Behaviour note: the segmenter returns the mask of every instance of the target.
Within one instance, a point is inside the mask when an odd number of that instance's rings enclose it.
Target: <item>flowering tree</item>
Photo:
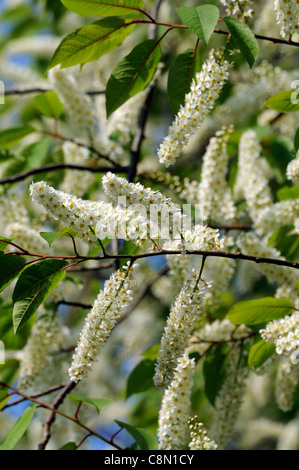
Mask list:
[[[136,450],[299,449],[298,385],[299,379],[299,153],[298,113],[299,109],[299,4],[297,0],[223,0],[206,2],[157,0],[31,0],[3,4],[2,52],[0,62],[1,93],[0,168],[0,236],[0,449],[85,449]]]

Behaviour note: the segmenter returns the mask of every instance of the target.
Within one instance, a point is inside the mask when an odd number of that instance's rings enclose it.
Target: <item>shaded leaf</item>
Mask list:
[[[262,339],[260,339],[252,345],[249,351],[248,362],[248,367],[253,370],[257,369],[260,367],[274,354],[275,350],[275,345],[271,343],[268,343]]]
[[[115,421],[119,426],[123,428],[135,439],[136,443],[140,448],[142,450],[155,450],[157,447],[157,441],[155,437],[145,429],[134,427],[126,423],[116,420]]]
[[[31,126],[27,125],[23,126],[17,126],[4,129],[0,131],[0,148],[3,149],[8,149],[12,147],[18,143],[24,138],[30,134],[34,132],[34,130]]]
[[[244,23],[232,17],[223,18],[236,45],[239,49],[251,68],[258,56],[259,52],[259,48],[258,43],[252,30]]]
[[[271,97],[265,102],[264,107],[267,107],[281,113],[291,113],[299,111],[299,104],[295,102],[292,98],[293,98],[294,91],[292,90],[286,90],[281,92],[280,92]]]
[[[154,386],[153,377],[155,370],[155,361],[148,359],[144,359],[135,367],[129,376],[127,384],[126,399],[134,394],[142,392]]]
[[[106,16],[119,16],[128,15],[132,16],[136,15],[136,9],[141,8],[143,4],[143,0],[107,0],[103,1],[97,0],[61,0],[64,5],[70,10],[83,16],[91,15]]]
[[[94,398],[89,398],[81,396],[68,395],[68,397],[71,401],[81,403],[88,403],[96,407],[97,410],[99,415],[100,415],[105,406],[106,406],[112,402],[113,402],[113,400],[109,398],[98,398],[100,399]]]
[[[203,367],[203,372],[205,380],[205,392],[208,399],[213,406],[215,405],[215,401],[223,383],[225,376],[226,362],[229,352],[229,345],[217,345],[210,350],[206,353],[204,362]]]
[[[0,256],[0,292],[4,290],[15,278],[19,276],[22,271],[24,270],[26,261],[21,257],[13,255],[8,254],[4,256]]]

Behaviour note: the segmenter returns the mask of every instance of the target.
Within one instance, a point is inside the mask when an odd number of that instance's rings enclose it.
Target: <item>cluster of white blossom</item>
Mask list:
[[[50,83],[59,96],[71,118],[73,135],[80,140],[85,139],[89,136],[95,134],[98,130],[98,121],[95,115],[90,97],[79,89],[76,79],[69,72],[56,66],[48,72],[48,78]]]
[[[209,434],[220,449],[225,447],[232,435],[236,424],[243,398],[243,394],[246,386],[246,380],[248,376],[248,368],[240,364],[240,348],[234,347],[230,353],[226,367],[226,375],[220,391],[216,398],[215,407],[215,411],[212,425]]]
[[[167,137],[163,141],[158,151],[158,155],[159,161],[167,167],[174,164],[175,160],[179,157],[190,138],[200,126],[208,114],[213,108],[216,101],[224,85],[229,78],[230,66],[227,61],[217,63],[216,55],[213,50],[207,60],[203,65],[201,72],[197,73],[191,84],[191,90],[185,97],[185,103],[181,107],[173,123],[169,129]]]
[[[101,201],[95,202],[85,201],[72,195],[68,194],[49,186],[44,182],[32,183],[30,187],[30,192],[33,201],[39,202],[53,218],[64,223],[66,227],[73,229],[80,238],[88,244],[93,244],[97,241],[94,232],[96,225],[100,220],[103,220],[103,224],[107,224],[107,220],[114,211],[112,205]]]
[[[190,430],[190,434],[191,440],[188,446],[190,450],[217,450],[217,446],[214,441],[211,440],[208,435],[206,430],[203,429],[203,423],[199,423],[197,415],[193,417],[190,417],[188,422]]]
[[[279,408],[280,409],[285,412],[289,411],[292,409],[294,402],[294,397],[295,389],[299,381],[299,369],[298,364],[293,364],[289,356],[282,359],[278,365],[276,374],[275,387],[275,394],[276,402]]]
[[[172,380],[175,368],[176,368],[178,359],[184,352],[192,332],[195,327],[199,317],[202,312],[202,307],[206,290],[208,286],[198,280],[198,276],[194,272],[192,276],[187,278],[171,309],[161,340],[161,346],[155,370],[154,380],[156,387],[166,388]]]
[[[294,33],[298,33],[299,29],[299,5],[297,0],[274,0],[274,8],[276,13],[276,17],[277,21],[280,26],[281,30],[281,36],[285,39],[287,39],[293,35]]]
[[[274,231],[280,227],[290,225],[294,225],[296,220],[299,216],[299,199],[292,199],[288,200],[284,200],[270,205],[261,210],[260,211],[254,223],[254,226],[258,234],[266,236],[268,233],[269,237]]]
[[[117,321],[126,310],[132,298],[131,296],[135,283],[133,279],[133,268],[129,265],[124,269],[113,273],[110,278],[106,281],[103,289],[98,295],[90,312],[87,316],[82,330],[80,334],[80,338],[73,357],[73,361],[69,370],[70,379],[76,382],[83,379],[87,374],[95,361],[97,356],[105,344],[113,329]]]
[[[294,159],[288,164],[286,173],[287,179],[293,181],[296,185],[299,180],[299,151],[298,151],[295,159]]]
[[[69,193],[73,194],[79,197],[83,196],[90,187],[94,181],[94,176],[91,172],[85,171],[73,171],[67,170],[62,184],[59,190]],[[77,145],[71,142],[65,142],[62,147],[64,155],[65,163],[83,166],[88,165],[90,153],[86,148]]]
[[[33,325],[30,337],[24,349],[19,353],[20,357],[20,366],[18,380],[18,387],[22,390],[26,390],[32,386],[39,374],[41,369],[46,365],[47,356],[63,347],[67,337],[67,331],[60,323],[54,315],[48,314],[40,307],[40,316]]]
[[[286,316],[283,318],[278,320],[274,320],[268,323],[266,327],[260,331],[262,338],[266,341],[275,344],[276,353],[279,355],[289,355],[294,351],[298,350],[299,346],[299,313],[295,311],[292,315]]]
[[[157,430],[158,440],[158,448],[161,450],[181,450],[187,444],[189,431],[188,423],[190,403],[191,389],[193,382],[193,377],[195,370],[195,363],[194,359],[189,359],[187,355],[183,355],[178,362],[172,382],[164,393],[159,415],[158,432]]]
[[[247,204],[249,214],[253,220],[258,216],[259,212],[272,203],[271,191],[268,183],[268,179],[264,176],[260,158],[261,152],[261,147],[256,134],[253,130],[247,130],[241,137],[239,146],[238,165],[236,180],[234,188],[234,193],[236,198],[244,198]]]
[[[236,261],[232,259],[226,258],[215,258],[211,257],[206,259],[202,277],[207,282],[212,282],[211,289],[207,293],[205,301],[205,306],[211,311],[217,309],[221,303],[223,297],[227,292],[236,270]]]
[[[26,250],[33,253],[46,253],[49,249],[48,243],[41,237],[39,231],[33,228],[26,224],[21,224],[17,222],[6,225],[5,236],[14,240],[14,242]],[[16,250],[12,245],[11,250]]]
[[[232,126],[228,128],[223,128],[217,132],[215,136],[211,138],[209,144],[203,157],[203,162],[201,172],[201,181],[198,188],[198,200],[201,205],[203,220],[208,221],[214,219],[218,222],[233,222],[236,216],[236,210],[232,199],[232,195],[227,183],[228,163],[227,145],[230,135],[233,130]]]
[[[253,0],[220,0],[222,4],[226,7],[226,15],[231,16],[235,16],[239,19],[242,19],[244,17],[252,17],[254,13],[252,7],[254,3]]]
[[[257,265],[257,269],[268,278],[269,282],[278,284],[278,288],[274,297],[281,298],[286,298],[294,302],[296,307],[299,307],[298,291],[296,287],[296,283],[299,279],[299,275],[296,270],[286,267],[273,264],[259,263]],[[239,235],[237,243],[243,253],[249,255],[259,257],[285,260],[275,248],[267,245],[267,241],[260,239],[255,233],[251,232],[250,233]]]

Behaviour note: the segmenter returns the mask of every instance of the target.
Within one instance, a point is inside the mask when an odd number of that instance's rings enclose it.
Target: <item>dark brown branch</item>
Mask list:
[[[75,387],[76,383],[72,381],[70,381],[61,391],[54,402],[52,406],[53,412],[52,410],[44,426],[43,439],[40,445],[39,446],[39,450],[45,450],[46,447],[50,439],[51,435],[51,428],[56,418],[56,414],[55,412],[60,406],[64,401],[68,393],[72,391]]]
[[[98,167],[84,166],[65,163],[58,163],[56,164],[51,164],[43,166],[38,168],[34,168],[27,171],[16,174],[6,178],[0,179],[0,185],[16,183],[25,180],[25,179],[34,175],[47,172],[51,172],[59,170],[63,170],[86,171],[93,173],[106,173],[109,171],[116,173],[125,173],[129,167],[116,166],[112,167]]]
[[[18,89],[6,90],[4,93],[5,96],[23,95],[32,94],[45,93],[49,91],[53,91],[51,89],[37,88],[30,88],[26,89]],[[105,93],[105,91],[103,90],[93,90],[95,91],[90,91],[82,92],[90,96],[95,96],[100,95]]]
[[[57,302],[57,306],[64,305],[68,306],[81,308],[84,309],[89,309],[89,311],[92,307],[92,305],[80,303],[78,302],[73,302],[67,301],[62,299]]]
[[[54,386],[42,392],[40,392],[33,394],[30,395],[31,398],[37,398],[48,395],[57,391],[61,390],[65,385],[56,385],[58,386]],[[22,397],[22,398],[6,404],[6,405],[2,407],[1,411],[3,411],[8,408],[12,407],[21,403],[28,400],[27,398]]]

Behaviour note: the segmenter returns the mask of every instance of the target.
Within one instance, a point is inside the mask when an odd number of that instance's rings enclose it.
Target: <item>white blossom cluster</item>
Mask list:
[[[276,402],[279,408],[280,409],[285,412],[289,411],[292,409],[294,402],[294,397],[295,389],[299,381],[299,368],[298,364],[293,364],[289,356],[284,358],[278,365],[276,374],[275,385],[275,394]]]
[[[91,172],[85,171],[73,171],[67,170],[62,184],[59,189],[67,193],[70,193],[79,197],[83,196],[88,189],[94,181],[94,176]],[[68,163],[81,166],[88,165],[90,153],[86,148],[77,145],[71,142],[65,142],[62,147],[64,155],[65,163]]]
[[[191,388],[193,384],[193,377],[195,370],[195,363],[194,359],[189,359],[187,355],[183,355],[178,362],[172,382],[164,393],[159,415],[158,432],[157,430],[158,440],[158,449],[163,450],[181,450],[186,444],[189,439],[189,430],[188,423],[190,403]]]
[[[40,232],[26,224],[21,224],[17,222],[13,222],[6,226],[5,232],[5,236],[14,240],[14,242],[26,250],[33,253],[46,253],[49,248],[48,243],[40,236]],[[10,248],[15,250],[13,247]]]
[[[98,122],[93,110],[92,102],[89,96],[80,91],[76,79],[68,72],[56,66],[48,72],[48,78],[55,91],[57,92],[66,109],[70,116],[72,123],[72,130],[75,137],[82,140],[86,139],[89,135],[93,135],[97,130]]]
[[[194,274],[187,278],[171,309],[161,340],[161,347],[155,369],[154,382],[157,387],[166,388],[172,380],[175,369],[177,365],[178,358],[183,354],[189,339],[198,319],[202,312],[202,306],[207,286],[202,284],[198,279],[198,275]]]
[[[69,369],[69,375],[71,380],[77,382],[83,379],[88,373],[99,353],[104,346],[114,327],[117,321],[126,310],[129,304],[132,299],[131,295],[135,285],[133,278],[133,268],[129,266],[125,269],[116,271],[105,283],[104,287],[97,297],[91,310],[87,316],[74,354],[72,363]]]
[[[261,210],[272,203],[271,191],[268,184],[268,180],[264,175],[260,157],[261,151],[261,147],[256,134],[252,129],[244,132],[240,140],[237,175],[234,189],[234,193],[237,198],[245,198],[248,208],[249,214],[254,221]]]
[[[291,180],[292,181],[296,184],[298,183],[299,179],[299,151],[298,151],[295,159],[294,159],[288,164],[286,172],[287,179]]]
[[[260,211],[255,221],[254,226],[258,234],[266,236],[267,234],[271,235],[275,230],[282,226],[294,225],[296,220],[299,216],[299,199],[291,199],[277,202],[266,207]]]
[[[257,264],[257,269],[268,278],[269,282],[278,284],[278,288],[274,297],[281,298],[286,298],[294,302],[296,307],[299,307],[298,290],[296,287],[296,283],[299,279],[299,274],[294,269],[282,266],[272,264],[261,263]],[[285,259],[276,249],[267,245],[267,241],[259,238],[254,232],[240,235],[238,239],[238,245],[242,252],[242,253],[253,256],[260,257],[278,259]]]
[[[265,329],[260,330],[260,334],[265,341],[275,344],[276,353],[279,355],[290,355],[294,351],[299,350],[299,313],[295,311],[292,315],[286,316],[283,318],[278,320],[274,320],[268,323]]]
[[[240,361],[240,348],[233,348],[230,353],[226,367],[226,373],[224,382],[218,395],[217,396],[215,404],[215,411],[212,425],[209,434],[210,436],[220,449],[225,447],[231,437],[234,430],[243,399],[243,395],[246,385],[246,380],[248,376],[248,368],[239,363]]]
[[[179,157],[190,138],[200,126],[208,114],[213,108],[216,101],[224,85],[229,78],[230,66],[228,62],[218,63],[213,50],[209,57],[203,65],[201,72],[197,73],[191,84],[191,90],[185,97],[185,103],[181,107],[174,121],[169,129],[167,137],[163,141],[159,148],[158,153],[159,161],[167,167],[175,163],[175,160]]]
[[[298,33],[299,29],[299,5],[297,0],[274,0],[274,7],[276,14],[277,23],[279,24],[281,29],[280,31],[282,38],[287,39],[293,35],[294,33]]]
[[[252,7],[254,3],[253,0],[220,0],[222,4],[226,7],[226,15],[231,16],[235,16],[239,19],[242,19],[244,17],[251,17],[254,13]]]
[[[97,223],[103,219],[103,223],[106,223],[107,219],[114,211],[112,205],[101,201],[95,202],[85,201],[72,195],[68,194],[49,186],[44,181],[31,184],[30,188],[30,192],[33,201],[36,201],[42,205],[53,218],[64,223],[66,227],[73,229],[76,233],[78,237],[88,244],[94,244],[96,241],[96,237],[90,228],[95,229]]]
[[[217,450],[217,446],[214,441],[209,438],[207,431],[203,429],[203,423],[200,423],[197,416],[193,416],[195,417],[190,417],[188,422],[190,430],[190,434],[191,440],[188,446],[190,450]]]
[[[233,130],[232,126],[228,128],[223,128],[217,132],[215,136],[211,138],[209,144],[203,157],[203,162],[201,172],[201,181],[198,188],[198,199],[201,206],[203,220],[206,221],[213,219],[219,222],[232,222],[236,216],[236,210],[233,202],[232,195],[227,183],[228,163],[227,145],[230,135]]]
[[[215,258],[211,257],[206,259],[202,278],[207,282],[211,282],[211,288],[207,293],[205,300],[205,306],[211,311],[217,309],[221,303],[223,297],[229,289],[229,287],[235,273],[236,267],[236,261],[232,259],[226,258]]]
[[[40,316],[33,325],[30,337],[24,349],[20,353],[20,370],[18,380],[18,386],[21,390],[25,390],[31,387],[41,371],[41,370],[46,364],[47,356],[51,353],[57,351],[64,346],[67,336],[67,331],[53,315],[45,314],[42,309]]]

